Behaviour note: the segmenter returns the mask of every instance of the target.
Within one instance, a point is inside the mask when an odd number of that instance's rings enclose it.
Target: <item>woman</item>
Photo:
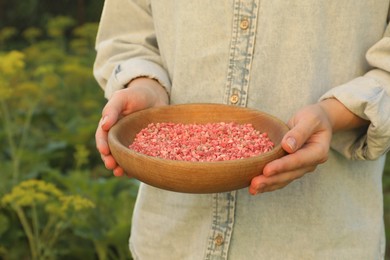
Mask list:
[[[107,168],[112,170],[116,176],[124,174],[122,169],[111,155],[107,143],[107,133],[120,117],[148,107],[182,103],[218,103],[255,108],[272,114],[286,121],[291,129],[284,137],[282,144],[288,155],[267,165],[252,181],[250,188],[225,193],[196,195],[171,192],[141,184],[134,212],[130,242],[134,259],[384,259],[383,205],[381,179],[385,155],[390,146],[390,29],[385,29],[390,0],[284,1],[235,0],[231,1],[188,1],[106,0],[97,40],[97,55],[94,72],[108,99],[96,132],[97,147]]]

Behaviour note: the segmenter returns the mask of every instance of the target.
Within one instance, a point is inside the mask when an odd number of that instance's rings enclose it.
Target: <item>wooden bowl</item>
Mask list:
[[[248,187],[253,177],[261,174],[264,166],[269,162],[285,155],[280,143],[288,128],[282,121],[268,114],[252,109],[220,104],[187,104],[183,105],[173,105],[143,110],[133,113],[123,118],[109,131],[108,140],[111,151],[118,164],[123,168],[128,175],[152,186],[167,190],[186,193],[211,193],[224,192]],[[149,124],[159,122],[188,123],[186,124],[198,123],[221,122],[251,123],[254,127],[262,132],[267,132],[269,137],[276,147],[271,151],[254,157],[236,160],[212,162],[196,162],[169,160],[148,156],[134,151],[128,148],[138,132]]]

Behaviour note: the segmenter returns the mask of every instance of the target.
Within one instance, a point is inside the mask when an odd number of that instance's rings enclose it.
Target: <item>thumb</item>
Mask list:
[[[102,117],[101,126],[104,131],[108,131],[118,120],[119,117],[123,110],[124,105],[122,101],[123,100],[111,99],[107,102],[107,103],[103,109],[102,113]]]
[[[286,133],[282,140],[281,144],[283,149],[287,152],[289,153],[293,153],[302,147],[312,134],[313,129],[311,124],[305,123],[303,120],[299,121],[294,125],[290,126],[290,130]]]
[[[283,139],[281,145],[282,143],[282,148],[288,153],[294,153],[297,149],[297,143],[296,139],[292,136],[291,135],[287,136],[288,132],[285,137]]]
[[[113,114],[103,114],[101,121],[101,127],[103,130],[107,132],[117,121],[118,120],[118,116],[116,116]]]

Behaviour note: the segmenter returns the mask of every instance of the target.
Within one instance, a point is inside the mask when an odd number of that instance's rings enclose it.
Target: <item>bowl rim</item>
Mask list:
[[[271,118],[281,126],[285,128],[286,133],[289,129],[286,123],[274,116],[263,111],[252,108],[243,107],[239,107],[231,105],[216,103],[186,103],[184,104],[170,104],[165,106],[153,107],[141,110],[136,111],[120,119],[116,124],[112,126],[108,133],[108,143],[113,142],[124,152],[132,156],[138,156],[145,159],[154,161],[162,163],[168,161],[172,164],[182,165],[182,166],[187,164],[193,167],[197,165],[201,166],[210,165],[227,165],[231,164],[233,165],[242,164],[259,161],[259,160],[266,159],[275,155],[281,153],[282,147],[281,142],[274,146],[272,150],[258,155],[245,158],[231,160],[217,161],[198,161],[176,160],[162,158],[148,155],[135,151],[121,143],[118,138],[115,137],[116,132],[119,132],[120,126],[126,122],[126,118],[129,118],[139,113],[149,113],[154,111],[152,110],[162,110],[169,109],[174,106],[176,107],[193,106],[230,106],[236,109],[240,109],[244,111],[250,111],[262,114],[270,118]]]

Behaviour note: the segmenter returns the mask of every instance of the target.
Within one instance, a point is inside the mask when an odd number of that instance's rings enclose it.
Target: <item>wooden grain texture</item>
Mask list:
[[[118,164],[125,170],[128,175],[155,187],[172,191],[188,193],[209,193],[224,192],[248,187],[252,178],[260,174],[264,166],[269,162],[286,154],[279,144],[288,128],[282,121],[268,114],[252,109],[220,104],[187,104],[183,105],[173,105],[148,109],[136,112],[123,118],[110,130],[108,138],[111,151]],[[218,162],[195,162],[167,160],[144,155],[136,152],[128,148],[134,139],[136,134],[150,123],[157,123],[161,122],[186,123],[190,124],[197,123],[222,122],[250,123],[261,132],[267,132],[271,140],[275,145],[273,150],[258,156],[244,159]]]

